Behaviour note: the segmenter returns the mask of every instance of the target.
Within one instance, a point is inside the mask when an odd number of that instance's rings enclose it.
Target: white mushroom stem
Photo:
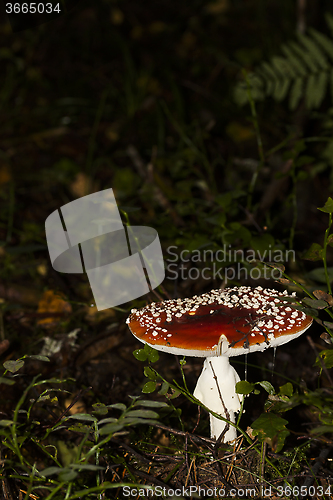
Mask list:
[[[235,423],[235,412],[239,411],[241,407],[242,396],[234,391],[236,384],[240,379],[236,371],[230,364],[228,356],[221,356],[209,357],[205,359],[202,371],[197,382],[194,392],[194,396],[208,408],[218,414],[234,423]],[[218,439],[221,433],[225,428],[227,424],[226,422],[217,418],[210,414],[211,436],[213,438]],[[224,436],[223,441],[228,442],[233,441],[237,436],[236,428],[229,424],[229,428]],[[226,409],[229,415],[226,415]]]

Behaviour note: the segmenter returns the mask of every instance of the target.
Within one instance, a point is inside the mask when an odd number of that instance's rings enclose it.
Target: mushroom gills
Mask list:
[[[229,420],[235,424],[235,413],[241,409],[242,395],[236,393],[235,389],[236,383],[240,381],[240,378],[236,371],[231,365],[227,356],[209,357],[205,359],[202,371],[193,394],[200,401],[209,409],[221,415],[222,417],[227,418],[225,408],[229,413]],[[226,422],[217,418],[210,414],[211,434],[212,438],[218,439],[227,424]],[[233,441],[237,436],[236,428],[229,424],[229,428],[225,434],[223,440],[225,442]]]

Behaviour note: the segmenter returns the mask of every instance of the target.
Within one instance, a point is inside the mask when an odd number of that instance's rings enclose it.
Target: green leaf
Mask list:
[[[128,426],[139,425],[155,425],[160,423],[157,421],[158,420],[145,418],[135,417],[127,417],[124,421],[124,425]]]
[[[302,34],[298,34],[298,37],[305,48],[307,48],[309,52],[308,53],[309,55],[317,66],[318,68],[325,69],[328,67],[327,59],[326,59],[325,55],[312,38],[306,35]]]
[[[178,397],[181,393],[181,391],[179,389],[175,388],[172,387],[171,390],[172,394],[167,396],[169,397],[167,398],[171,399],[174,399]]]
[[[11,379],[4,377],[0,377],[0,384],[2,383],[7,385],[11,385],[15,384],[15,381]]]
[[[4,419],[2,420],[0,420],[0,426],[3,427],[7,427],[13,424],[14,422],[12,420],[8,420]]]
[[[310,27],[309,31],[314,39],[315,39],[320,46],[324,49],[331,59],[333,62],[333,44],[332,40],[325,35]]]
[[[312,434],[321,434],[328,433],[332,434],[333,432],[333,425],[325,425],[314,428],[309,432]]]
[[[50,362],[50,360],[47,356],[39,355],[25,355],[24,358],[34,359],[37,360],[41,361]]]
[[[79,423],[71,425],[66,429],[69,431],[71,431],[79,433],[89,433],[91,430],[91,426],[87,424]]]
[[[15,373],[19,370],[24,366],[24,361],[22,360],[8,360],[3,363],[3,365],[6,370],[10,371],[11,373]]]
[[[147,394],[154,392],[156,388],[156,382],[155,382],[151,380],[147,382],[146,382],[143,387],[142,389],[142,393]]]
[[[134,407],[138,406],[153,407],[157,408],[168,407],[168,404],[164,402],[155,401],[151,400],[138,400],[134,403]]]
[[[159,356],[158,351],[157,351],[152,347],[147,344],[145,344],[144,347],[144,351],[147,355],[148,361],[152,362],[156,362],[159,358]]]
[[[326,213],[332,214],[333,212],[333,199],[330,197],[329,196],[324,206],[322,207],[318,207],[318,211],[319,210]]]
[[[83,421],[97,422],[97,418],[89,414],[79,413],[77,413],[66,418],[71,419]]]
[[[163,382],[161,388],[158,392],[159,395],[164,395],[162,396],[166,395],[170,386],[171,385],[167,382]]]
[[[274,99],[279,102],[283,100],[287,94],[290,83],[291,82],[287,79],[281,79],[280,81],[279,79],[275,87],[273,94]]]
[[[236,383],[236,391],[238,394],[242,394],[246,395],[251,393],[254,389],[255,385],[247,381],[240,381]]]
[[[304,82],[303,78],[297,78],[294,82],[291,88],[289,96],[289,106],[290,110],[294,111],[299,103],[303,94],[303,90]]]
[[[145,366],[144,369],[144,375],[151,380],[156,381],[160,378],[156,375],[156,372],[150,367],[149,366]]]
[[[279,387],[279,394],[282,396],[286,396],[291,397],[293,394],[293,387],[291,383],[289,382],[287,382],[287,383]]]
[[[267,74],[268,78],[272,80],[275,84],[279,76],[276,73],[275,68],[272,67],[272,65],[265,61],[261,63],[261,70],[265,73]]]
[[[65,470],[59,474],[59,480],[62,482],[66,482],[73,481],[78,475],[78,473],[71,469],[69,470]]]
[[[40,475],[46,477],[51,476],[49,475],[59,474],[59,473],[64,471],[65,470],[69,471],[70,469],[68,468],[64,469],[64,468],[53,466],[55,467],[50,467],[46,468],[40,472]]]
[[[317,88],[318,84],[317,79],[317,75],[315,74],[310,74],[309,78],[308,79],[305,91],[305,97],[307,108],[311,110],[311,109],[315,108],[315,103],[316,105],[318,95],[317,94]]]
[[[92,405],[94,409],[93,412],[94,413],[101,416],[105,415],[108,413],[108,409],[104,404],[100,403],[96,403]]]
[[[324,349],[326,350],[322,350],[319,354],[320,359],[321,358],[325,365],[327,369],[329,369],[333,367],[333,350],[331,349]],[[322,365],[319,359],[317,357],[315,364],[317,366],[321,367]]]
[[[276,68],[276,69],[280,74],[282,78],[285,74],[286,75],[293,78],[296,76],[294,69],[286,58],[279,56],[273,56],[271,60],[271,62],[272,66]],[[286,81],[289,83],[287,79]]]
[[[107,423],[118,423],[118,421],[119,419],[111,417],[110,417],[103,419],[98,422],[98,425],[103,425]]]
[[[92,464],[72,463],[74,464],[70,464],[70,468],[74,470],[89,470],[93,471],[98,470],[102,470],[106,469],[104,467]]]
[[[271,394],[275,394],[275,390],[271,383],[267,381],[259,381],[261,382],[256,382],[255,386],[256,385],[259,385],[264,388],[267,393],[273,395]]]
[[[324,255],[324,251],[322,247],[317,243],[312,243],[311,247],[303,254],[303,259],[308,260],[315,261],[322,260]]]
[[[307,72],[307,70],[302,63],[302,60],[299,59],[291,49],[288,43],[281,46],[282,53],[283,52],[287,58],[289,62],[293,67],[296,73],[300,76],[305,76]],[[302,77],[297,79],[298,80],[303,81]]]
[[[148,360],[152,363],[154,363],[159,360],[159,354],[157,350],[153,349],[152,349],[151,353],[149,355]]]
[[[54,377],[51,378],[44,381],[39,381],[33,386],[37,386],[43,383],[56,383],[63,384],[64,382],[64,380],[63,379],[59,379]],[[74,381],[74,379],[66,379],[69,380]],[[66,392],[68,392],[67,390]]]
[[[112,404],[107,406],[108,408],[117,409],[123,411],[125,411],[127,409],[125,405],[122,403],[114,403],[116,404]]]
[[[313,106],[314,108],[318,108],[321,104],[325,96],[326,92],[326,90],[329,78],[329,74],[325,71],[318,74],[316,78],[316,84],[317,92],[314,99],[313,100],[314,104]]]
[[[133,354],[136,359],[140,361],[146,361],[148,357],[147,351],[146,353],[144,349],[138,349],[134,351],[133,350]]]
[[[296,57],[298,57],[300,61],[304,61],[304,67],[305,65],[309,68],[312,74],[316,72],[318,68],[312,57],[309,57],[308,53],[300,43],[293,40],[288,43],[291,49],[296,55]],[[308,75],[308,70],[307,73]]]
[[[159,418],[159,414],[151,410],[143,410],[139,409],[141,410],[131,410],[126,413],[126,417],[124,418],[130,417],[134,417],[147,418],[152,419]]]
[[[333,35],[333,16],[329,13],[327,12],[325,15],[325,19],[328,26],[332,33]]]
[[[328,308],[329,306],[327,302],[323,300],[314,299],[308,298],[310,297],[306,297],[302,299],[302,303],[308,306],[318,310]]]
[[[284,265],[280,263],[270,262],[265,262],[264,265],[267,266],[272,267],[270,268],[278,269],[283,272],[285,271],[285,267]]]
[[[279,452],[283,447],[286,437],[291,433],[286,429],[285,425],[288,424],[288,421],[273,413],[264,413],[257,419],[252,423],[252,433],[254,436],[258,436],[258,438],[261,442],[265,442],[269,444],[274,452]]]
[[[101,435],[113,434],[118,431],[119,431],[124,428],[124,424],[110,423],[111,424],[107,424],[100,429],[99,429],[98,433]]]

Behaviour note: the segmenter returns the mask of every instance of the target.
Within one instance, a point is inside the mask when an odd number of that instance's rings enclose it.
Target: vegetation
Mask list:
[[[232,491],[241,498],[332,498],[333,412],[332,367],[333,298],[332,99],[332,8],[329,2],[308,6],[305,15],[310,30],[294,34],[301,15],[291,1],[254,1],[134,2],[130,0],[102,0],[94,5],[82,0],[70,12],[45,24],[13,33],[6,20],[0,26],[0,110],[0,349],[2,371],[0,381],[0,457],[2,497],[8,500],[45,499],[49,500],[141,498],[150,487],[168,497],[186,497],[183,487],[196,499],[213,490],[214,498],[223,498]],[[209,439],[208,414],[192,394],[201,366],[200,359],[179,359],[138,344],[124,323],[131,309],[162,298],[194,296],[214,288],[246,284],[297,292],[296,307],[315,317],[314,325],[305,335],[272,353],[254,353],[247,359],[240,357],[233,361],[242,379],[236,390],[246,396],[237,424],[239,439],[233,446]],[[154,227],[160,236],[167,272],[162,287],[128,304],[97,312],[86,275],[58,273],[51,268],[43,229],[48,215],[71,200],[112,187],[125,224]]]

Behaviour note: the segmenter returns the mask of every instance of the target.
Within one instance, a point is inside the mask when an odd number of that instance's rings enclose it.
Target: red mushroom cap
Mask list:
[[[279,292],[275,290],[258,287],[254,288],[241,286],[222,290],[218,289],[191,298],[168,300],[156,303],[152,303],[139,310],[133,309],[127,321],[132,334],[141,341],[159,350],[182,355],[207,357],[222,355],[233,356],[277,346],[286,343],[302,334],[312,324],[312,318],[303,312],[290,307],[289,303],[281,304],[281,299],[288,297],[287,292]]]

